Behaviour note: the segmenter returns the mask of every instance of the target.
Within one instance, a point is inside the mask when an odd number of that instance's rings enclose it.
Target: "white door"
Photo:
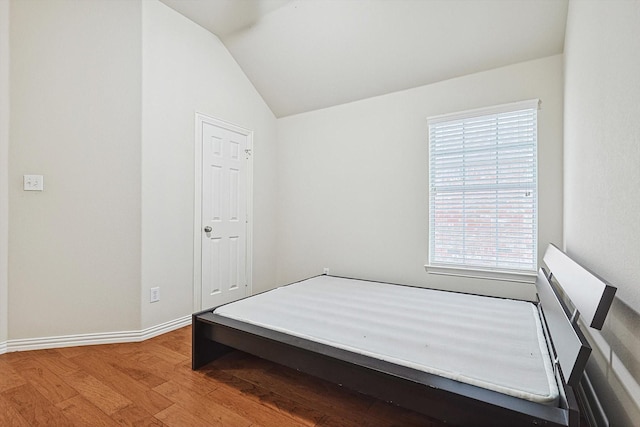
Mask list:
[[[201,308],[209,308],[245,297],[248,293],[247,260],[247,167],[249,152],[248,141],[249,135],[223,123],[211,123],[202,121],[202,171],[201,290]]]

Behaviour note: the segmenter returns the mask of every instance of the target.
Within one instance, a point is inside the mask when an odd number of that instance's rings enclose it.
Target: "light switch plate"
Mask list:
[[[42,175],[23,175],[24,191],[43,191],[43,182],[44,180]]]

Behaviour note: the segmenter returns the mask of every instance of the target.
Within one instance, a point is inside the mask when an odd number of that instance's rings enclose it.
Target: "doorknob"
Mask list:
[[[212,232],[212,227],[210,226],[205,226],[204,229],[205,232],[208,233]]]

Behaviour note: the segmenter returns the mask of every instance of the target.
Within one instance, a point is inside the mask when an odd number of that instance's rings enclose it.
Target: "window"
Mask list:
[[[430,243],[428,271],[455,269],[466,269],[489,272],[535,273],[537,266],[537,120],[538,100],[533,100],[429,118],[429,174],[430,192],[429,235]]]

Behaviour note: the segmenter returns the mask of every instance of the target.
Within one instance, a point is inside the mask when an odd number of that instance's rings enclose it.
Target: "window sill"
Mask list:
[[[428,274],[474,278],[522,283],[535,283],[537,276],[536,272],[517,272],[501,271],[474,269],[456,267],[442,266],[437,266],[425,264],[425,269]]]

